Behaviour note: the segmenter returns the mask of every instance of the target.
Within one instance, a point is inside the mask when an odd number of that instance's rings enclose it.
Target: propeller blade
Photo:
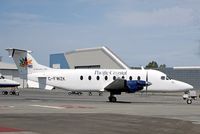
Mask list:
[[[146,83],[147,81],[146,88],[146,94],[147,96],[148,85],[149,81],[148,83],[148,70],[146,73]]]

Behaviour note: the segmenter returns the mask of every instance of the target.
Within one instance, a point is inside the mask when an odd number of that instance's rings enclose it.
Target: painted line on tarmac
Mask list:
[[[93,109],[96,107],[91,106],[77,105],[65,105],[57,106],[43,105],[30,105],[28,106],[37,107],[44,108],[59,109],[61,110],[66,109]]]
[[[4,105],[0,105],[0,109],[9,108],[14,108],[16,106],[10,106]]]
[[[72,105],[68,104],[67,105],[63,105],[59,106],[67,109],[75,108],[76,109],[94,109],[96,107],[84,105]]]
[[[24,131],[20,132],[0,132],[0,134],[38,134],[40,133],[31,132]]]
[[[20,132],[24,130],[14,128],[4,127],[0,127],[0,132]]]
[[[15,128],[5,127],[0,126],[0,134],[38,134],[38,133],[27,131],[26,131],[22,129]]]
[[[31,105],[29,106],[38,107],[45,108],[58,109],[66,109],[63,107],[52,106],[46,105]]]

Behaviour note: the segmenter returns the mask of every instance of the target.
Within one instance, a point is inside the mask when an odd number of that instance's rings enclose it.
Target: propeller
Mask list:
[[[149,87],[152,83],[151,84],[148,80],[148,71],[146,71],[146,97],[147,95],[148,85]]]
[[[145,91],[147,96],[148,85],[149,87],[152,83],[148,81],[148,71],[146,71],[146,80],[144,81],[143,79],[142,81],[140,76],[137,77],[138,84],[143,85],[141,86],[146,87],[146,90]]]
[[[148,83],[148,71],[146,71],[146,97],[147,95]]]

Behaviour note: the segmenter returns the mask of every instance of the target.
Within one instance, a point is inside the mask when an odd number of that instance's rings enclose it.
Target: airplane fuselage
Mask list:
[[[0,88],[14,87],[16,87],[20,85],[18,82],[11,80],[3,78],[0,78]]]
[[[115,80],[120,78],[129,81],[138,79],[138,77],[142,80],[146,81],[148,78],[148,80],[151,84],[147,89],[150,92],[168,92],[173,91],[171,92],[180,91],[186,91],[192,88],[192,86],[186,83],[175,80],[170,79],[163,73],[159,71],[153,70],[145,70],[143,69],[139,70],[135,70],[127,69],[129,70],[111,69],[49,69],[51,70],[47,70],[35,73],[29,74],[28,75],[29,80],[40,83],[43,82],[43,84],[49,85],[60,88],[68,90],[87,91],[104,91],[106,86],[107,86]],[[146,88],[142,89],[146,90]]]

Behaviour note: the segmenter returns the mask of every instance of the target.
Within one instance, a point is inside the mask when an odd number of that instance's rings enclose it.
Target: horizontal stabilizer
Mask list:
[[[7,48],[9,49],[5,49],[8,51],[9,55],[9,57],[13,57],[15,53],[31,53],[32,51],[20,49],[11,48]]]
[[[38,88],[47,90],[51,90],[55,87],[41,83],[36,82],[29,80],[27,82],[29,88]]]

